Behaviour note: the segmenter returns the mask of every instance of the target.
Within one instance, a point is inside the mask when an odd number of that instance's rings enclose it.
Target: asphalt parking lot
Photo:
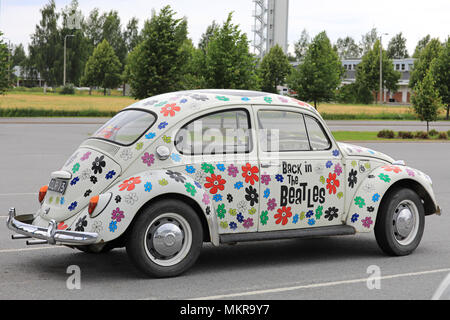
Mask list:
[[[197,299],[290,299],[309,300],[332,299],[430,299],[442,280],[450,273],[450,215],[450,172],[449,167],[450,143],[370,143],[360,144],[404,160],[409,165],[425,172],[433,178],[437,199],[444,212],[441,217],[435,216],[427,218],[425,234],[421,245],[413,255],[400,258],[386,257],[378,248],[373,234],[308,240],[292,240],[241,244],[216,248],[206,244],[198,262],[188,273],[178,278],[159,280],[142,278],[129,263],[125,250],[115,250],[105,255],[88,255],[68,248],[44,246],[26,247],[24,241],[10,241],[11,232],[5,226],[8,207],[15,206],[19,213],[34,211],[37,207],[37,190],[49,181],[49,173],[60,168],[80,143],[100,126],[97,120],[86,124],[50,122],[30,123],[25,119],[14,123],[0,122],[0,272],[0,299]],[[68,279],[67,268],[73,265],[79,266],[81,271],[81,290],[68,290],[66,283]],[[367,285],[369,266],[377,266],[381,273],[381,288],[370,290]]]

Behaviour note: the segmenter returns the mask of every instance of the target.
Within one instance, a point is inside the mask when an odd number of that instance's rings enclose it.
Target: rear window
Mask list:
[[[156,121],[156,116],[152,113],[139,110],[126,110],[119,113],[98,130],[91,138],[106,140],[121,145],[128,146],[133,144],[143,136],[153,125]]]

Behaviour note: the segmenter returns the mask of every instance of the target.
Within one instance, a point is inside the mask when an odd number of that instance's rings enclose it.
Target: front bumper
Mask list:
[[[26,237],[43,240],[52,245],[60,244],[63,245],[88,245],[96,243],[98,238],[98,233],[93,233],[81,232],[61,230],[57,230],[57,224],[53,219],[49,223],[49,227],[45,228],[36,226],[22,222],[17,219],[15,207],[9,210],[9,215],[7,219],[7,228]]]

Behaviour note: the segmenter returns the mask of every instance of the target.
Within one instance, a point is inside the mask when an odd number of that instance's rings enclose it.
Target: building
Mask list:
[[[254,38],[253,45],[255,49],[255,53],[262,59],[266,53],[270,51],[270,49],[276,45],[279,45],[287,54],[288,50],[288,34],[289,0],[253,0],[256,9],[252,12],[255,19],[255,23],[252,29],[254,33]]]
[[[394,69],[395,70],[401,73],[401,76],[398,84],[399,88],[397,92],[393,93],[386,90],[383,94],[383,97],[382,101],[385,102],[409,104],[411,100],[411,90],[409,87],[409,83],[411,74],[414,64],[415,59],[411,58],[404,59],[393,59]],[[347,59],[342,61],[342,64],[346,72],[345,77],[343,81],[343,85],[354,83],[356,80],[356,70],[357,66],[361,61],[361,59]]]

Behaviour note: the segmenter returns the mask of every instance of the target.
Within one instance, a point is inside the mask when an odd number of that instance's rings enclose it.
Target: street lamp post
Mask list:
[[[382,43],[382,39],[383,35],[388,35],[388,33],[385,33],[380,35],[380,90],[379,95],[380,93],[380,99],[383,104],[384,102],[384,95],[383,80],[383,76],[382,71],[383,73],[382,58],[382,49],[383,51]]]
[[[74,37],[74,35],[66,35],[64,39],[64,69],[63,82],[63,86],[67,85],[66,84],[66,45],[67,37]]]

